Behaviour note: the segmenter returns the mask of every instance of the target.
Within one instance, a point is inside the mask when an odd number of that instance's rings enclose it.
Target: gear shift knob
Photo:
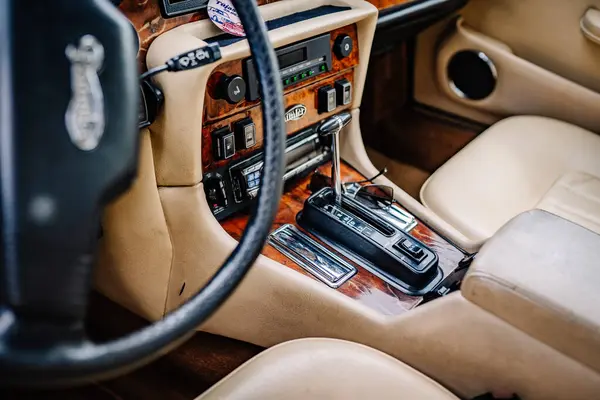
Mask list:
[[[346,111],[324,120],[318,128],[317,131],[321,136],[332,136],[331,142],[332,156],[332,188],[334,192],[336,202],[341,204],[342,194],[342,185],[340,173],[340,168],[341,162],[340,158],[339,137],[340,131],[351,121],[352,117],[351,113]]]

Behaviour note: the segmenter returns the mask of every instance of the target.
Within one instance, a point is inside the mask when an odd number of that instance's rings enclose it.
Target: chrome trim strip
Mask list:
[[[285,152],[287,153],[296,149],[302,146],[307,143],[311,142],[318,138],[318,134],[316,133],[312,135],[311,135],[288,147],[287,147]]]
[[[357,273],[357,268],[353,266],[313,239],[289,223],[272,232],[267,242],[280,252],[295,262],[308,272],[324,283],[333,288],[337,288],[348,280]]]
[[[368,209],[395,227],[408,234],[412,229],[418,225],[416,218],[411,214],[399,207],[395,199],[390,207],[378,202],[380,209],[376,210],[372,208]],[[346,193],[350,196],[354,196],[361,186],[360,184],[352,183],[346,186]]]
[[[326,159],[330,153],[324,152],[311,159],[307,160],[306,162],[291,170],[285,173],[282,180],[286,181],[290,178],[301,172],[311,168],[313,166],[317,165]]]

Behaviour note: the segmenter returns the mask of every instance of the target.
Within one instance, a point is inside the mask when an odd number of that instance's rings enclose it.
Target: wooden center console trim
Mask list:
[[[210,76],[204,104],[202,135],[202,154],[203,172],[208,173],[233,161],[244,157],[261,149],[263,143],[262,110],[259,100],[251,102],[245,100],[233,105],[222,99],[216,99],[215,91],[217,83],[223,75],[231,76],[236,75],[243,76],[242,69],[243,60],[236,60],[219,65]],[[337,107],[333,112],[320,114],[318,110],[318,89],[328,85],[333,86],[336,80],[345,79],[354,85],[354,71],[359,62],[359,55],[357,27],[353,24],[332,31],[330,45],[332,49],[335,39],[338,35],[346,34],[353,39],[354,47],[350,55],[342,59],[338,59],[332,52],[332,67],[330,71],[288,87],[284,92],[284,105],[286,109],[302,103],[307,109],[307,113],[299,120],[286,122],[286,126],[288,135],[295,133],[339,112],[350,109],[351,105]],[[246,150],[238,150],[232,158],[225,160],[216,160],[214,156],[212,135],[213,131],[225,127],[232,128],[232,124],[248,117],[252,118],[256,128],[256,145]]]
[[[206,125],[202,129],[202,152],[203,172],[206,173],[246,156],[263,148],[263,132],[262,109],[261,105],[257,105],[218,122]],[[350,109],[350,105],[337,107],[332,113],[327,113],[319,114],[316,100],[317,98],[317,92],[320,87],[327,85],[333,85],[334,81],[340,79],[346,79],[352,83],[354,82],[353,71],[348,71],[317,82],[309,86],[292,92],[285,95],[284,102],[286,109],[294,105],[303,104],[307,109],[306,115],[301,119],[297,121],[290,121],[286,123],[287,131],[288,135],[310,126],[325,118],[338,113],[344,110]],[[228,126],[232,127],[232,124],[247,117],[252,118],[256,128],[256,145],[250,149],[244,150],[237,150],[234,156],[226,160],[217,160],[214,158],[212,132],[217,129]]]
[[[284,90],[284,94],[287,94],[310,85],[315,82],[322,81],[351,68],[355,67],[359,62],[359,54],[357,28],[356,25],[351,25],[331,31],[331,36],[330,47],[332,50],[332,67],[330,71],[305,80],[294,85],[289,86]],[[244,76],[243,71],[243,64],[244,60],[237,60],[229,62],[223,63],[216,68],[209,79],[205,96],[204,106],[203,123],[208,124],[249,108],[260,103],[260,99],[252,102],[245,100],[233,105],[222,99],[218,99],[216,95],[216,86],[220,79],[224,75],[231,76],[235,75]],[[333,47],[336,37],[345,34],[352,38],[354,45],[352,52],[349,56],[340,60],[333,53]]]
[[[423,300],[423,296],[410,296],[393,287],[369,271],[353,263],[358,268],[358,273],[337,289],[341,293],[385,315],[399,315],[419,305]],[[464,257],[464,253],[432,230],[419,220],[418,225],[410,231],[411,235],[427,245],[439,255],[439,267],[447,274],[453,271]],[[282,197],[272,231],[286,224],[293,224],[297,226],[296,217],[303,207],[306,200],[311,194],[308,188],[311,176],[307,176],[292,183]],[[248,215],[244,213],[238,213],[221,222],[222,227],[236,240],[240,239],[248,220]],[[271,246],[267,244],[261,253],[267,257],[298,272],[315,279],[310,273]],[[359,181],[366,178],[346,163],[342,163],[341,174],[343,182]],[[330,174],[331,162],[319,167],[319,171],[326,175]]]
[[[137,32],[140,40],[140,48],[138,52],[138,63],[141,71],[146,70],[145,60],[148,49],[153,41],[162,34],[181,25],[200,20],[206,19],[207,15],[205,11],[195,12],[172,18],[163,18],[160,11],[159,0],[123,0],[119,6],[120,11],[129,19]],[[413,0],[368,0],[380,10]],[[258,5],[262,5],[274,3],[281,0],[257,0]]]

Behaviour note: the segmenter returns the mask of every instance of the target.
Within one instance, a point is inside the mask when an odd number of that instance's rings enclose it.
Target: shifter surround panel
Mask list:
[[[297,220],[304,229],[318,236],[323,235],[329,239],[328,243],[336,243],[333,247],[338,248],[340,244],[348,251],[371,261],[380,271],[388,276],[408,294],[418,295],[427,293],[441,281],[443,274],[438,267],[438,256],[423,243],[385,221],[349,196],[344,195],[340,204],[335,203],[332,189],[327,187],[312,195],[305,203],[305,207]]]
[[[424,295],[409,295],[362,265],[346,258],[349,264],[356,266],[357,273],[341,285],[335,290],[372,309],[384,315],[401,315],[423,303],[426,299]],[[445,278],[451,276],[459,267],[460,261],[464,259],[467,254],[442,237],[418,219],[417,224],[408,232],[411,237],[428,246],[438,257],[438,265]],[[304,230],[297,224],[297,215],[303,210],[305,201],[313,194],[308,188],[312,176],[301,176],[287,183],[286,190],[282,197],[278,213],[272,228],[273,231],[287,224],[294,225],[297,229]],[[239,212],[221,221],[222,228],[236,240],[240,239],[248,220],[250,210]],[[263,255],[312,279],[319,280],[301,266],[270,245],[266,245],[262,251]],[[364,176],[343,161],[340,169],[343,182],[354,182],[364,180]],[[328,162],[317,169],[320,173],[329,176],[332,164]],[[328,248],[327,244],[308,232],[311,237]]]

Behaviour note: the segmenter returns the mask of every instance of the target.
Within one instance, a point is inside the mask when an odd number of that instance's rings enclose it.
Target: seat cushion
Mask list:
[[[211,399],[246,400],[259,399],[263,400],[278,399],[363,399],[459,400],[455,396],[434,381],[399,361],[377,350],[355,343],[332,339],[316,339],[312,338],[287,342],[269,349],[258,355],[237,369],[198,398],[204,400]]]
[[[600,233],[600,179],[589,174],[578,172],[573,172],[562,176],[541,199],[536,208],[544,210],[569,220],[597,233]]]
[[[600,257],[600,235],[562,218],[541,210],[531,210],[517,216],[499,230],[481,249],[464,279],[461,290],[464,297],[475,304],[509,323],[537,340],[600,372],[600,293],[598,286],[600,271],[598,264]]]
[[[572,173],[584,173],[593,177],[600,177],[600,136],[570,124],[544,117],[528,116],[506,118],[495,124],[484,132],[435,172],[421,188],[421,199],[423,204],[470,239],[479,241],[487,239],[509,220],[522,212],[535,208],[558,180]]]

